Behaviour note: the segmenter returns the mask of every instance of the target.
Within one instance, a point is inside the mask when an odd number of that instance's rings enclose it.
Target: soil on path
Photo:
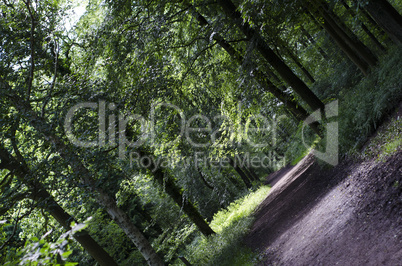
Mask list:
[[[275,183],[269,195],[259,207],[256,213],[256,220],[250,232],[245,239],[246,244],[261,254],[260,265],[402,265],[402,150],[382,161],[373,160],[361,162],[345,161],[333,169],[324,168],[318,164],[312,156],[308,156],[294,167],[289,167],[269,177],[269,182]]]

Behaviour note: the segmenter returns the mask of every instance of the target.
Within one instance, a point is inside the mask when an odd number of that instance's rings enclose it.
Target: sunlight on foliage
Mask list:
[[[252,224],[254,218],[252,214],[255,209],[266,197],[271,187],[263,186],[256,191],[249,194],[242,198],[235,201],[226,209],[220,211],[214,215],[214,218],[210,225],[218,234],[207,237],[200,236],[195,239],[191,245],[187,247],[185,257],[195,265],[255,265],[256,254],[242,244],[242,239],[245,235]]]
[[[376,158],[381,161],[398,151],[402,149],[402,117],[397,117],[389,121],[381,128],[373,139],[371,139],[369,143],[364,149],[360,156],[363,159],[367,159]]]
[[[75,262],[68,262],[68,257],[72,254],[73,250],[71,249],[72,239],[74,234],[83,230],[86,228],[91,217],[90,217],[83,223],[77,224],[73,221],[71,224],[72,229],[63,234],[55,241],[48,240],[51,236],[52,230],[43,235],[40,239],[34,237],[26,241],[25,245],[19,252],[20,257],[13,261],[6,262],[5,266],[6,265],[42,265],[62,265],[71,266],[79,264]]]
[[[237,222],[244,217],[250,216],[254,210],[261,202],[265,198],[268,193],[270,189],[268,186],[263,186],[256,191],[248,195],[243,198],[237,200],[229,205],[227,209],[222,210],[215,214],[213,219],[210,225],[215,232],[220,233],[226,228]]]

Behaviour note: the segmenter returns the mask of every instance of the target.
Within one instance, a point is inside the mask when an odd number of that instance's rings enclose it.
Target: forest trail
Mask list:
[[[371,160],[360,162],[354,162],[346,160],[332,169],[327,169],[320,167],[313,156],[308,155],[294,167],[287,167],[269,176],[267,182],[274,185],[270,193],[256,211],[256,220],[245,240],[246,244],[261,254],[260,265],[402,265],[402,150],[382,161]]]

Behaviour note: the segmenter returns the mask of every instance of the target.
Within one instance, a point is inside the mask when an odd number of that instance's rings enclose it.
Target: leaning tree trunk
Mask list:
[[[381,28],[383,28],[392,40],[397,44],[402,44],[402,17],[388,1],[384,0],[369,0],[365,8],[370,14]]]
[[[386,51],[386,49],[375,36],[369,29],[362,21],[360,21],[362,30],[368,35],[371,40],[377,47],[380,51]],[[355,11],[349,7],[345,0],[339,0],[352,17],[357,17],[357,15]]]
[[[319,52],[324,59],[328,60],[329,58],[325,51],[318,45],[317,44],[313,37],[310,34],[302,25],[301,28],[303,35],[305,35],[311,44],[315,47],[316,47]]]
[[[186,214],[189,218],[198,228],[203,235],[208,236],[216,233],[212,229],[204,219],[199,212],[192,202],[183,198],[182,190],[177,186],[171,176],[165,172],[160,169],[156,169],[153,175],[156,181],[164,188],[166,192],[174,201]]]
[[[301,79],[295,75],[292,71],[272,50],[263,39],[259,33],[250,26],[248,22],[243,22],[242,18],[241,13],[236,10],[236,6],[229,0],[217,0],[218,3],[222,8],[224,12],[243,33],[249,40],[256,39],[256,48],[267,61],[275,69],[285,82],[287,82],[300,97],[310,106],[312,110],[318,110],[316,109],[324,110],[324,105],[321,100],[317,97]]]
[[[254,77],[255,79],[265,91],[272,94],[285,105],[288,110],[293,114],[297,121],[302,122],[310,115],[292,96],[288,95],[278,88],[270,81],[268,77],[270,77],[276,80],[280,80],[274,73],[269,73],[266,75],[260,71],[255,66]],[[238,65],[242,65],[244,59],[242,55],[235,49],[224,39],[218,34],[212,34],[214,39],[232,58]],[[197,20],[201,26],[209,26],[209,24],[205,18],[201,14],[194,10],[193,15]],[[309,125],[315,133],[317,133],[321,138],[323,135],[319,128],[319,123],[311,123]]]
[[[65,161],[68,162],[75,173],[79,173],[81,178],[80,183],[94,193],[99,204],[104,207],[110,216],[118,225],[135,245],[149,265],[164,265],[163,261],[155,251],[149,242],[140,231],[132,222],[129,218],[117,205],[115,199],[99,187],[91,172],[83,165],[81,161],[71,148],[64,143],[59,137],[55,135],[51,128],[48,124],[45,119],[37,115],[32,109],[28,102],[24,101],[20,97],[14,96],[13,100],[16,108],[27,117],[29,124],[44,136],[46,140],[52,143],[56,150]]]
[[[300,60],[287,46],[283,41],[280,41],[280,46],[284,49],[285,53],[286,54],[290,57],[292,61],[296,64],[303,73],[306,78],[312,83],[315,83],[315,80],[311,73],[310,73],[300,61]]]
[[[28,168],[11,156],[4,148],[0,147],[0,157],[2,162],[9,171],[13,172],[21,182],[25,184],[32,192],[30,196],[34,201],[47,203],[43,206],[65,230],[71,230],[70,223],[74,220],[54,199],[43,187],[39,182],[33,183],[33,176],[31,172]],[[113,258],[92,238],[86,230],[83,230],[72,235],[86,251],[101,265],[107,266],[112,265],[117,265]]]
[[[386,38],[388,43],[389,40],[390,41],[392,41],[388,35],[379,25],[368,13],[364,8],[359,8],[359,12],[364,16],[371,25],[374,28],[379,31],[380,35]]]
[[[91,237],[87,231],[83,230],[74,234],[73,236],[90,255],[101,265],[106,265],[104,266],[113,265],[118,265],[108,253]],[[71,230],[70,223],[75,219],[72,217],[61,208],[54,199],[52,199],[49,193],[45,191],[41,191],[35,194],[36,200],[41,201],[47,201],[46,209],[59,223],[61,225],[67,230]]]
[[[329,24],[350,48],[364,60],[365,60],[368,65],[373,66],[377,64],[378,60],[368,47],[363,44],[358,38],[347,26],[342,23],[338,23],[340,20],[334,12],[332,12],[326,3],[320,0],[312,0],[312,4],[313,3],[324,20],[325,23]]]
[[[236,163],[234,162],[232,158],[229,158],[229,163],[235,170],[239,175],[245,184],[247,188],[251,188],[252,186],[250,179],[248,177]]]
[[[347,57],[361,70],[363,74],[367,76],[368,74],[369,69],[369,65],[356,54],[343,39],[333,28],[327,21],[323,21],[325,22],[321,25],[324,29],[331,37],[337,44],[338,46]],[[311,18],[314,22],[316,19],[312,13],[308,11],[307,12],[307,13]]]
[[[151,175],[173,200],[184,212],[188,217],[198,228],[203,235],[207,236],[211,235],[215,233],[202,216],[192,202],[183,198],[183,194],[181,189],[175,184],[174,180],[170,174],[166,170],[164,171],[160,168],[152,164],[148,168]],[[150,154],[143,150],[137,150],[142,157]]]

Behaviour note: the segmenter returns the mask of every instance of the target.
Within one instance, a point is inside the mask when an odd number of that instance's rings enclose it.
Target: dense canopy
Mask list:
[[[158,265],[187,263],[198,240],[220,234],[215,224],[218,212],[262,185],[265,176],[287,164],[299,160],[312,147],[328,155],[320,159],[332,165],[363,145],[367,137],[402,98],[400,78],[402,34],[402,2],[389,0],[273,0],[161,1],[139,0],[98,1],[2,0],[0,4],[0,228],[0,263],[8,265],[36,263],[44,265],[78,262],[82,265]]]

